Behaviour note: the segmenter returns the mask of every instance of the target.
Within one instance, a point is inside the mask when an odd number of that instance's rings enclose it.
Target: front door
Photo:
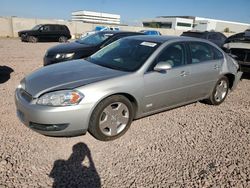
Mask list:
[[[186,52],[185,45],[181,43],[175,43],[168,46],[163,50],[149,69],[149,70],[144,76],[144,102],[143,100],[144,107],[143,109],[144,113],[177,105],[185,103],[187,96],[189,88],[187,84],[186,84],[188,79],[190,75],[189,72],[189,68],[186,64]],[[172,68],[164,72],[160,72],[154,71],[154,66],[160,62],[166,62],[170,64]]]

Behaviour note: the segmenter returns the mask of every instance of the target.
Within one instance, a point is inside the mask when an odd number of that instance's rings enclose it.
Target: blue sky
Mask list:
[[[43,18],[70,19],[71,12],[77,10],[84,10],[105,12],[119,14],[121,15],[121,19],[123,23],[136,23],[145,18],[152,18],[163,15],[187,15],[205,17],[217,19],[222,19],[230,21],[238,21],[248,23],[250,23],[250,0],[177,0],[172,1],[168,0],[0,0],[0,16],[16,16],[20,17]]]

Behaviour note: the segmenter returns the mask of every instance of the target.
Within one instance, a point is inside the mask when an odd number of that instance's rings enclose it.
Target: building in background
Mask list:
[[[199,17],[187,16],[160,16],[155,18],[143,20],[143,26],[145,27],[166,28],[185,31],[190,30],[209,31],[214,30],[212,31],[227,32],[231,32],[236,33],[244,31],[250,28],[250,24],[237,22],[233,22],[221,20],[212,19]]]
[[[119,25],[120,23],[121,16],[116,14],[103,13],[99,12],[85,11],[76,11],[71,13],[72,21],[80,21],[89,23],[93,23],[106,24]]]
[[[234,22],[221,20],[212,19],[199,17],[195,17],[194,29],[196,30],[207,31],[213,30],[221,32],[230,32],[237,33],[242,32],[250,28],[250,24],[238,22]]]
[[[146,27],[162,28],[169,29],[181,30],[185,31],[193,29],[193,22],[194,22],[192,18],[186,17],[168,16],[161,16],[151,19],[143,20],[143,26]]]

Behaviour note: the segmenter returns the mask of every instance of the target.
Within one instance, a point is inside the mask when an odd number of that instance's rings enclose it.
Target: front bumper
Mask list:
[[[18,118],[19,118],[21,122],[31,129],[44,135],[53,136],[73,136],[85,134],[88,129],[89,119],[91,114],[91,110],[93,106],[89,104],[85,104],[73,106],[59,107],[54,107],[44,106],[38,105],[32,102],[28,102],[21,94],[20,89],[16,89],[15,96],[15,100]],[[55,129],[52,128],[55,127]]]

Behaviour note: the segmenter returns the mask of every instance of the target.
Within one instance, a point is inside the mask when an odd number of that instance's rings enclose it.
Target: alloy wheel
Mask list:
[[[114,102],[106,107],[102,112],[100,116],[99,123],[99,125],[101,132],[107,136],[115,136],[122,132],[126,127],[129,121],[129,116],[130,116],[128,107],[123,103],[121,102]]]

